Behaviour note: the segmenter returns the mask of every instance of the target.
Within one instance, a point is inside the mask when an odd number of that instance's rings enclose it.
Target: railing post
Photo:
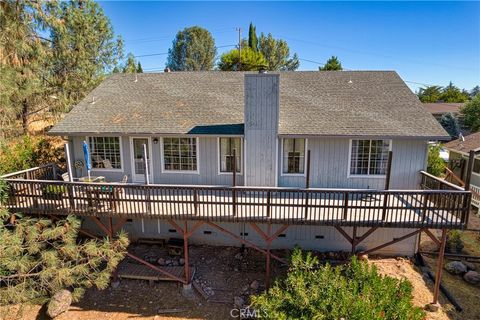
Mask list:
[[[349,197],[349,193],[350,192],[346,191],[344,193],[344,198],[343,219],[346,220],[348,215],[348,211],[349,203],[348,205]]]
[[[393,152],[389,150],[388,157],[386,172],[385,189],[385,190],[389,190],[391,177],[391,172],[392,160]]]
[[[235,217],[237,212],[236,197],[236,190],[234,186],[232,189],[232,204],[233,216]]]
[[[194,191],[194,214],[197,215],[198,215],[198,206],[199,208],[198,199],[198,189],[195,188]]]
[[[422,222],[425,222],[427,215],[429,199],[430,194],[428,193],[424,195],[424,198],[422,212]]]
[[[236,185],[236,151],[237,150],[233,149],[233,154],[232,171],[232,186],[235,187]]]
[[[473,171],[473,167],[475,159],[475,152],[474,150],[470,150],[469,155],[468,165],[466,174],[465,183],[465,188],[464,186],[465,191],[469,191],[470,190],[471,176]]]
[[[310,150],[308,150],[307,153],[306,176],[306,187],[307,189],[310,188],[310,167],[311,163]]]
[[[270,220],[271,214],[271,191],[269,190],[267,190],[267,216]]]
[[[384,195],[382,213],[382,221],[386,219],[387,208],[389,199],[389,193],[386,193],[385,191]]]

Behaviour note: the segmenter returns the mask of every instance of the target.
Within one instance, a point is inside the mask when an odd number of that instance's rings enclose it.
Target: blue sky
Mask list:
[[[248,33],[248,24],[253,21],[258,32],[272,33],[274,37],[287,40],[292,53],[297,53],[301,59],[300,70],[318,70],[318,64],[306,61],[324,62],[332,55],[338,56],[345,68],[355,70],[396,70],[414,91],[419,85],[414,83],[446,85],[451,80],[458,86],[469,90],[480,82],[480,3],[476,2],[172,2],[109,1],[100,3],[113,24],[115,32],[125,40],[125,52],[131,52],[138,56],[167,52],[177,31],[189,26],[198,25],[211,31],[217,46],[232,46],[238,43],[237,27],[242,27],[244,38]],[[165,67],[166,55],[138,57],[145,70],[157,69],[161,71]],[[218,48],[219,55],[233,47]]]

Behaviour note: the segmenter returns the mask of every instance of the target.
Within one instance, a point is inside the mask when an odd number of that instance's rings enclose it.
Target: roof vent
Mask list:
[[[171,69],[167,67],[167,68],[164,69],[165,74],[166,73],[170,73],[171,71]]]

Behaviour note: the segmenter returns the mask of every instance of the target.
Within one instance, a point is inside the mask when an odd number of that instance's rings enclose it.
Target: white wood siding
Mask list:
[[[277,182],[276,178],[277,170],[276,166],[277,160],[277,138],[279,115],[279,76],[267,74],[249,74],[245,76],[245,108],[244,112],[245,120],[245,184],[251,186],[276,186]]]
[[[349,147],[349,143],[350,139],[344,138],[308,138],[308,149],[311,150],[311,167],[310,186],[320,188],[358,188],[383,189],[385,184],[385,177],[348,177]],[[391,180],[390,189],[415,189],[419,188],[420,178],[419,171],[426,169],[427,141],[409,140],[392,140],[392,149],[393,155]],[[278,172],[278,185],[284,187],[305,187],[305,177],[301,176],[283,176]],[[280,168],[281,150],[279,147],[278,162]]]

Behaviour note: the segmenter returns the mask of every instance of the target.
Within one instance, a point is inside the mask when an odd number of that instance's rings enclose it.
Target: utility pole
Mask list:
[[[238,31],[238,38],[239,54],[239,62],[237,67],[237,71],[241,71],[241,46],[242,48],[241,41],[241,30],[243,30],[239,27],[235,29],[237,30],[235,31]]]

